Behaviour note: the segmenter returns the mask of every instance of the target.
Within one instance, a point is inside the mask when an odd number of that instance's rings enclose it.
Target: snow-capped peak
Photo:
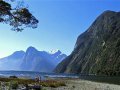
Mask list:
[[[61,52],[59,49],[55,49],[57,50],[52,50],[48,53],[53,54],[54,54],[58,52],[62,53]]]

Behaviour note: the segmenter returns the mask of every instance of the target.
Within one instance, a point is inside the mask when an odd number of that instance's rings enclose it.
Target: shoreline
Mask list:
[[[96,81],[88,80],[77,78],[68,78],[58,77],[60,78],[56,77],[58,78],[47,77],[46,80],[36,81],[34,80],[36,79],[21,78],[17,77],[13,78],[9,78],[11,77],[7,78],[7,77],[5,78],[0,77],[0,88],[6,88],[12,87],[17,88],[22,88],[22,87],[26,88],[26,86],[30,88],[36,88],[34,87],[40,88],[42,89],[36,89],[39,90],[120,90],[120,85],[115,84],[111,84],[110,82],[110,84],[106,82],[100,82]],[[13,90],[17,90],[19,89],[15,89]],[[20,89],[18,90],[22,90],[24,89]],[[3,85],[4,87],[1,86]],[[6,90],[8,89],[4,89]]]
[[[64,81],[66,85],[66,86],[59,87],[55,88],[45,87],[46,90],[120,90],[120,85],[111,84],[105,83],[103,83],[91,81],[79,79],[68,79],[66,80],[62,80],[60,81]]]

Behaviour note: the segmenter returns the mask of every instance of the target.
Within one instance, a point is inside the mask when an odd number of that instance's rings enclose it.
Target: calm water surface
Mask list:
[[[35,77],[39,76],[43,79],[41,80],[45,80],[47,76],[48,77],[55,78],[60,78],[58,77],[63,78],[79,78],[80,79],[93,81],[97,82],[101,82],[113,84],[117,84],[120,85],[120,76],[110,76],[112,77],[108,76],[102,76],[88,75],[84,75],[70,74],[63,74],[49,73],[38,72],[26,71],[0,71],[0,76],[3,77],[15,76],[19,77],[28,78],[34,79]]]

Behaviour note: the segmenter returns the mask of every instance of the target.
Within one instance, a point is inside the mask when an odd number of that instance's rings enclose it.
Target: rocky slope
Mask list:
[[[78,73],[91,74],[108,75],[120,75],[120,12],[109,11],[105,11],[98,17],[88,29],[88,30],[83,33],[79,36],[75,45],[75,47],[72,53],[56,67],[55,72],[60,73]]]

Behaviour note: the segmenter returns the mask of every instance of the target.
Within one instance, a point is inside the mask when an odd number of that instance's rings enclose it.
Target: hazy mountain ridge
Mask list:
[[[93,23],[88,30],[83,33],[79,36],[75,45],[75,47],[72,53],[56,67],[55,72],[62,73],[82,73],[91,74],[108,75],[120,75],[120,38],[120,12],[108,11],[106,11],[98,17]]]
[[[0,59],[0,70],[13,70],[28,71],[32,71],[47,72],[52,72],[54,68],[55,68],[58,63],[59,62],[66,57],[66,55],[59,51],[61,53],[57,54],[59,53],[57,52],[53,54],[51,54],[47,52],[43,51],[39,51],[33,47],[29,47],[26,51],[27,52],[21,51],[17,51],[15,52],[11,55],[7,57],[3,58]],[[59,57],[61,58],[56,58]],[[55,55],[57,56],[54,56]]]
[[[14,70],[12,69],[20,70],[20,65],[22,62],[20,61],[24,58],[25,52],[23,51],[17,51],[15,52],[11,55],[0,59],[0,70]]]

